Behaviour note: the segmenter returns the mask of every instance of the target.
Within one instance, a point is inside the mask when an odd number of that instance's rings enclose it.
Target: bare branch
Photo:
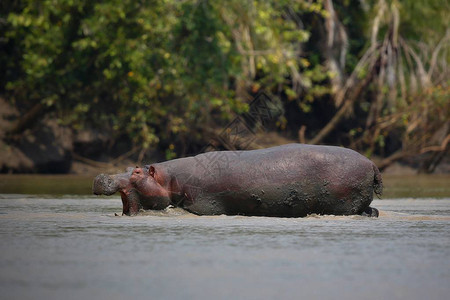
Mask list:
[[[445,36],[441,39],[433,51],[432,56],[431,54],[430,66],[428,72],[428,76],[430,79],[434,71],[436,64],[438,55],[443,45],[447,43],[450,39],[450,30],[449,28],[446,32]]]
[[[374,19],[372,27],[371,40],[371,48],[375,48],[377,44],[377,38],[381,19],[385,13],[386,9],[386,4],[384,0],[379,0],[377,5],[378,9],[377,15]]]
[[[436,146],[432,146],[426,147],[420,150],[420,154],[421,154],[432,151],[432,152],[436,152],[445,151],[450,141],[450,134],[446,136],[446,137],[441,144],[441,145]]]

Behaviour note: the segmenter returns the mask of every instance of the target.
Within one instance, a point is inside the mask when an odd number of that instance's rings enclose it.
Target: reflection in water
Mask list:
[[[65,175],[24,175],[8,174],[10,175],[0,174],[0,194],[29,194],[50,195],[54,198],[57,195],[64,195],[68,194],[75,195],[87,195],[92,194],[92,186],[93,176]]]
[[[227,299],[272,298],[293,299],[305,298],[394,299],[445,299],[450,292],[450,198],[438,199],[415,199],[375,200],[373,206],[381,210],[380,219],[355,216],[310,216],[306,218],[278,218],[227,216],[196,216],[174,208],[159,212],[147,212],[135,217],[115,217],[121,210],[120,198],[62,197],[56,198],[0,194],[0,232],[2,240],[0,247],[0,287],[4,299],[77,299],[81,298],[98,299],[136,298],[169,299]]]

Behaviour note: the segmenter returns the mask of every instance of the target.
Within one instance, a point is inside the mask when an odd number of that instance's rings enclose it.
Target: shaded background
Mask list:
[[[2,173],[94,173],[101,169],[121,168],[125,165],[170,159],[198,153],[212,140],[219,149],[240,148],[223,142],[219,135],[230,121],[249,111],[251,101],[262,91],[271,95],[280,112],[272,122],[245,144],[245,148],[251,149],[293,142],[340,145],[354,149],[376,161],[379,168],[413,172],[449,172],[448,147],[450,138],[449,43],[449,2],[444,0],[411,0],[237,1],[176,0],[158,1],[89,1],[85,0],[23,1],[3,0],[0,5],[0,169]]]

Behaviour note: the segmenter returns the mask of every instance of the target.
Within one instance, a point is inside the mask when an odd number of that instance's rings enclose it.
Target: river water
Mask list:
[[[15,193],[13,183],[24,177],[4,177],[0,178],[0,299],[183,299],[449,299],[450,288],[450,177],[413,177],[412,181],[392,178],[386,182],[386,199],[374,201],[372,206],[381,210],[379,219],[356,216],[311,216],[304,218],[276,218],[229,216],[199,217],[174,208],[133,217],[114,216],[121,211],[120,197],[95,197],[87,195],[66,195],[36,192],[28,195]]]

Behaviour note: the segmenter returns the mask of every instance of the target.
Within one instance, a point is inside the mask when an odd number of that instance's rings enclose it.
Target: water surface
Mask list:
[[[198,217],[177,209],[148,213],[135,217],[115,217],[121,211],[121,200],[116,196],[108,198],[77,195],[52,195],[0,194],[0,279],[1,299],[119,299],[124,298],[147,299],[304,299],[447,299],[450,292],[450,197],[423,196],[394,199],[375,200],[372,205],[382,210],[379,219],[356,216],[310,216],[306,218],[275,218],[230,216]],[[431,194],[445,192],[446,185],[422,187],[421,191],[429,189]],[[400,181],[391,186],[392,190],[405,190],[406,183]]]

